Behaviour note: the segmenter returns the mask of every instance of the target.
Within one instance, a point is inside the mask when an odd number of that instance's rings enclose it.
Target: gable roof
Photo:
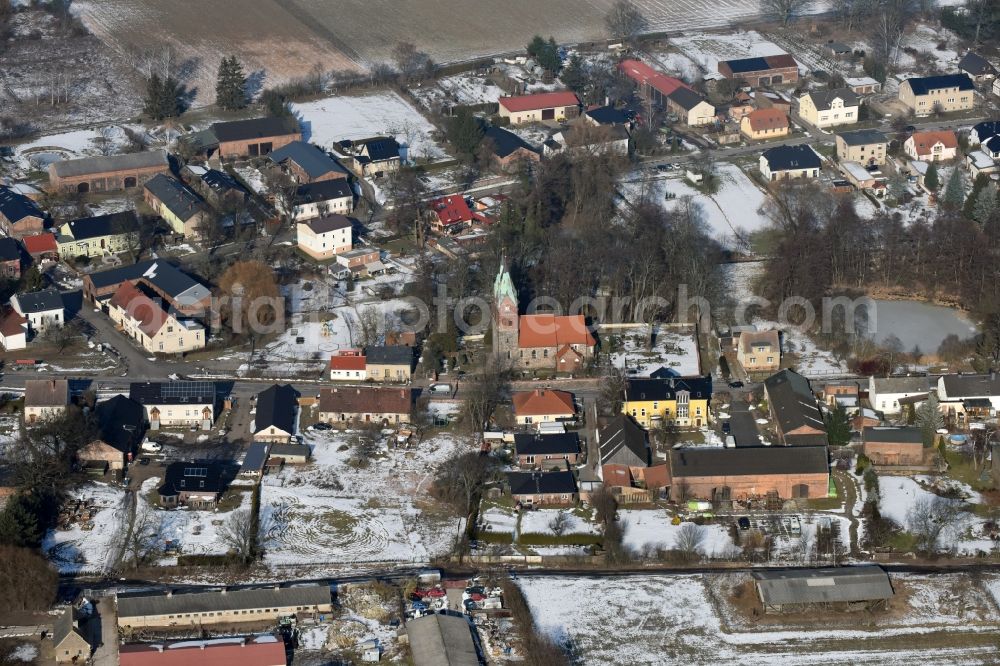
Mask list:
[[[61,294],[52,287],[40,291],[15,295],[15,298],[21,314],[38,313],[55,310],[62,310],[64,306]]]
[[[26,318],[19,314],[11,306],[0,306],[0,336],[9,337],[25,334],[27,331],[28,322]]]
[[[239,473],[242,475],[249,473],[260,473],[265,465],[269,454],[270,446],[268,443],[260,442],[253,442],[248,448],[241,465]]]
[[[812,169],[821,169],[821,160],[818,154],[808,145],[786,145],[773,147],[764,151],[762,155],[772,172],[785,170]]]
[[[79,629],[77,624],[73,607],[69,607],[57,616],[53,624],[53,630],[52,635],[53,645],[58,649],[61,644],[71,635],[81,640],[89,645],[89,642]]]
[[[200,493],[221,493],[224,488],[223,474],[224,470],[224,464],[213,461],[200,461],[196,462],[178,461],[167,465],[164,472],[164,482],[158,491],[161,496],[169,497],[177,495],[182,492],[196,491]]]
[[[8,187],[0,186],[0,213],[12,223],[16,223],[26,218],[31,217],[45,218],[45,214],[33,200],[22,194]]]
[[[158,174],[144,184],[145,189],[151,193],[174,215],[183,221],[189,220],[199,213],[205,210],[202,200],[197,194],[186,185],[175,178],[162,174]]]
[[[429,614],[407,622],[406,629],[414,666],[479,666],[480,662],[468,620],[464,616],[437,614]]]
[[[632,80],[642,85],[648,85],[664,96],[669,96],[677,90],[683,88],[687,88],[687,84],[677,78],[668,76],[656,70],[644,62],[633,59],[626,59],[619,64],[619,70]]]
[[[223,195],[230,191],[236,191],[248,194],[245,188],[229,173],[215,169],[205,169],[203,172],[198,174],[200,180],[213,192],[219,195]]]
[[[521,416],[550,415],[572,415],[576,412],[572,393],[563,391],[546,389],[535,389],[530,391],[513,392],[512,401],[516,415]]]
[[[959,60],[957,68],[974,76],[979,76],[998,73],[996,69],[988,60],[974,52],[969,51]]]
[[[483,216],[472,211],[463,195],[455,194],[441,197],[430,202],[430,207],[436,214],[440,223],[445,226],[485,219]]]
[[[875,565],[862,565],[834,568],[812,569],[793,569],[777,571],[758,571],[752,573],[764,604],[773,606],[791,604],[854,602],[890,599],[895,594],[885,570]]]
[[[331,357],[329,365],[330,370],[352,370],[363,371],[366,367],[366,356],[359,352],[357,353],[339,353]]]
[[[329,585],[305,585],[293,587],[246,589],[185,593],[175,592],[171,594],[157,593],[117,594],[118,617],[123,620],[136,617],[202,612],[225,611],[277,607],[328,605],[332,603]],[[181,465],[192,463],[175,463]]]
[[[295,162],[311,179],[318,178],[332,172],[347,174],[347,170],[321,148],[315,145],[299,140],[290,143],[270,153],[267,158],[277,164],[287,161]]]
[[[83,240],[127,233],[134,231],[138,224],[138,219],[134,210],[126,210],[120,212],[104,215],[76,219],[67,223],[70,234],[74,240]]]
[[[767,378],[764,382],[769,405],[781,433],[783,433],[788,444],[799,443],[808,444],[825,443],[825,434],[820,436],[814,434],[788,435],[791,431],[802,428],[808,428],[824,433],[826,432],[825,422],[806,378],[789,369],[785,369]]]
[[[858,146],[879,143],[887,143],[887,139],[884,133],[875,129],[864,129],[847,132],[843,132],[836,135],[848,146]]]
[[[763,343],[769,344],[772,350],[780,350],[780,336],[777,330],[772,329],[765,331],[742,331],[739,336],[739,343],[744,353],[751,351],[753,345]]]
[[[529,144],[516,134],[500,127],[491,126],[485,130],[484,139],[488,139],[492,141],[494,146],[494,154],[501,158],[505,158],[520,149],[526,150],[532,152],[538,152],[535,148]]]
[[[296,190],[296,204],[315,203],[344,198],[353,198],[354,192],[347,179],[336,179],[300,185]]]
[[[927,94],[933,90],[956,88],[960,91],[969,91],[974,90],[974,84],[967,74],[950,74],[948,75],[942,75],[926,77],[916,77],[905,80],[903,84],[908,84],[913,94],[918,96]]]
[[[576,454],[580,452],[580,439],[578,433],[574,432],[545,434],[537,433],[519,433],[514,435],[514,440],[516,455],[553,455]]]
[[[403,345],[383,345],[379,346],[370,346],[365,349],[365,356],[368,365],[402,365],[411,366],[413,362],[413,348]]]
[[[518,347],[522,348],[557,347],[564,345],[575,345],[594,346],[596,341],[587,326],[585,317],[581,314],[574,315],[532,314],[519,317]]]
[[[980,374],[956,374],[943,376],[942,381],[947,399],[979,397],[1000,397],[1000,375]]]
[[[720,65],[724,64],[728,66],[729,70],[735,74],[747,73],[761,71],[765,71],[771,68],[767,61],[762,57],[752,57],[748,58],[734,59],[720,62]]]
[[[0,261],[18,261],[21,257],[21,246],[15,239],[8,237],[0,237]]]
[[[863,428],[862,435],[862,441],[866,443],[870,442],[875,443],[905,443],[923,445],[923,435],[922,431],[919,427],[911,426],[871,426]]]
[[[153,151],[65,160],[55,162],[50,165],[50,172],[61,178],[68,178],[117,171],[125,171],[154,168],[169,169],[169,161],[166,151],[162,150]]]
[[[102,441],[124,453],[131,452],[139,435],[141,434],[145,420],[145,411],[140,404],[122,395],[117,395],[96,405],[95,412],[100,430]]]
[[[171,382],[134,382],[130,384],[129,397],[140,404],[145,405],[214,405],[216,400],[216,386],[213,382],[203,381],[173,381]]]
[[[892,377],[871,377],[871,383],[874,394],[913,393],[927,393],[930,389],[930,381],[928,377],[922,375],[920,376]]]
[[[25,380],[25,406],[56,407],[68,405],[70,396],[68,379],[52,379],[32,380]]]
[[[756,109],[748,114],[744,118],[754,132],[777,129],[785,129],[789,127],[789,122],[787,114],[781,109],[773,107],[772,108]]]
[[[142,643],[121,645],[119,649],[119,666],[193,666],[197,664],[212,664],[212,666],[273,666],[286,663],[285,643],[272,636],[246,637],[211,639],[201,641],[179,641],[175,643],[157,644]]]
[[[807,92],[806,94],[812,101],[817,110],[829,110],[834,100],[840,98],[844,107],[857,106],[860,104],[858,95],[851,90],[846,88],[839,89],[814,91]]]
[[[345,216],[340,214],[332,214],[306,220],[298,223],[306,226],[316,234],[321,234],[343,229],[349,229],[353,226],[351,220]]]
[[[412,404],[412,397],[410,389],[406,388],[372,387],[361,387],[325,388],[320,391],[319,411],[330,413],[357,414],[409,414]]]
[[[207,287],[173,265],[161,259],[146,260],[130,265],[90,274],[87,277],[97,290],[116,285],[126,280],[130,281],[144,279],[168,296],[182,305],[194,304],[211,295]]]
[[[357,151],[364,153],[358,158],[362,163],[392,160],[397,160],[401,158],[400,154],[401,146],[394,137],[382,136],[357,140],[349,141],[344,142],[351,146]]]
[[[141,288],[130,282],[126,281],[120,285],[110,300],[110,304],[124,311],[127,316],[137,322],[139,329],[150,338],[154,338],[171,317],[160,302],[154,299]]]
[[[45,233],[23,237],[21,241],[29,255],[33,256],[48,253],[54,253],[58,252],[58,246],[55,235],[49,231]]]
[[[636,424],[632,418],[626,415],[620,415],[611,421],[599,431],[599,447],[601,464],[623,464],[631,466],[648,466],[651,462],[651,452],[646,431]]]
[[[219,142],[230,142],[255,139],[259,139],[298,134],[299,128],[296,119],[291,117],[265,117],[253,119],[224,122],[218,122],[211,125],[211,130]]]
[[[503,97],[499,98],[499,105],[511,112],[519,112],[552,108],[578,106],[580,102],[576,94],[570,91],[559,91],[517,96]]]
[[[679,87],[667,96],[670,100],[682,108],[689,111],[705,101],[701,95],[686,86]]]
[[[710,399],[712,394],[712,379],[710,375],[694,377],[638,378],[627,379],[625,386],[625,395],[626,401],[649,401],[672,400],[676,399],[677,393],[683,391],[689,392],[691,398],[698,399]]]
[[[254,419],[255,425],[255,433],[260,432],[272,426],[290,434],[294,435],[299,392],[290,385],[273,385],[258,394]]]
[[[936,131],[924,131],[914,132],[907,140],[907,142],[912,142],[918,154],[925,154],[930,152],[934,145],[940,143],[946,148],[957,148],[958,144],[957,137],[953,131],[943,130]]]
[[[793,447],[685,448],[670,450],[669,459],[672,477],[753,476],[775,474],[814,474],[829,473],[827,446],[799,446]]]
[[[572,471],[558,471],[556,472],[506,472],[506,478],[512,495],[561,494],[573,494],[577,492],[577,483]]]
[[[992,120],[990,121],[984,121],[974,125],[972,131],[976,134],[977,138],[980,142],[984,142],[989,138],[1000,135],[1000,120]]]
[[[612,125],[625,124],[628,122],[628,118],[623,111],[617,109],[612,106],[606,105],[587,110],[586,115],[595,122],[602,125]]]

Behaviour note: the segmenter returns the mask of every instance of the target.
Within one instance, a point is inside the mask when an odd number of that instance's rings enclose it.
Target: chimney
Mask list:
[[[151,646],[157,651],[162,653],[164,650],[164,646],[160,644],[156,644],[158,645]]]
[[[166,594],[167,599],[168,598],[170,598],[173,596],[173,592],[172,590],[168,590]]]

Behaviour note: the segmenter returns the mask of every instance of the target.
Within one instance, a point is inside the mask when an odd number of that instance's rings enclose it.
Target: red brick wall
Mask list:
[[[794,487],[804,483],[808,488],[808,498],[827,497],[829,480],[827,472],[814,474],[739,476],[715,476],[674,478],[670,491],[671,497],[675,500],[679,499],[678,486],[686,482],[688,494],[693,497],[701,499],[712,499],[714,489],[729,487],[731,498],[736,499],[751,496],[765,496],[768,492],[776,490],[780,498],[787,499],[794,497]]]
[[[923,463],[923,448],[922,443],[898,443],[866,442],[863,447],[864,453],[875,465],[919,465]]]
[[[71,177],[59,177],[51,172],[49,178],[51,191],[77,192],[80,183],[88,183],[90,192],[108,192],[125,190],[124,183],[126,177],[136,178],[137,183],[136,187],[140,187],[154,176],[161,173],[170,174],[169,166],[163,165],[136,169],[100,172]]]
[[[530,464],[527,460],[528,456],[524,455],[518,455],[518,465],[521,467],[537,467],[543,470],[547,470],[553,467],[557,467],[564,468],[563,461],[567,461],[571,464],[577,464],[579,458],[579,454],[573,454],[565,456],[534,456],[534,462]]]
[[[218,152],[219,156],[224,159],[239,157],[246,157],[250,156],[250,146],[255,145],[260,146],[261,144],[270,143],[270,151],[263,153],[261,156],[268,154],[268,152],[276,150],[285,146],[295,141],[301,140],[301,133],[252,139],[238,141],[224,142],[220,142]]]

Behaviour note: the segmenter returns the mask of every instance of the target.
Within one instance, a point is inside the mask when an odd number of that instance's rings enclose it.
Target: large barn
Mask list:
[[[835,608],[845,610],[871,610],[886,607],[894,592],[887,573],[875,564],[854,567],[802,569],[756,572],[752,574],[756,591],[766,613],[802,610],[813,607]]]

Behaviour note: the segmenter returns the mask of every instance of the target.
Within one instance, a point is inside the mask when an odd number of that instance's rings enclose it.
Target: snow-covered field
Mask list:
[[[637,178],[631,178],[623,184],[624,195],[633,203],[645,197],[669,209],[676,207],[680,198],[690,196],[699,209],[709,234],[728,247],[735,249],[743,247],[747,234],[762,229],[768,224],[768,220],[760,210],[767,197],[740,168],[731,164],[720,164],[717,168],[720,184],[719,191],[713,195],[702,194],[681,176],[665,178],[643,173]],[[668,193],[677,197],[672,199],[665,198]]]
[[[459,440],[444,435],[422,442],[410,451],[382,448],[366,469],[349,465],[356,433],[308,432],[307,441],[313,448],[314,462],[299,468],[290,467],[264,478],[261,497],[262,522],[270,528],[265,560],[269,564],[349,563],[356,562],[422,562],[449,549],[462,521],[442,512],[430,517],[423,509],[430,500],[428,491],[436,466],[456,453],[463,445]]]
[[[61,573],[104,573],[107,568],[114,565],[117,552],[117,540],[121,532],[122,523],[127,514],[124,489],[102,483],[87,483],[74,494],[73,498],[93,500],[97,512],[91,519],[93,528],[85,531],[79,521],[67,530],[51,529],[43,539],[42,549]]]
[[[837,627],[820,621],[808,627],[763,626],[741,621],[737,627],[720,616],[709,589],[723,597],[733,582],[728,576],[629,576],[609,585],[605,578],[533,577],[526,575],[518,579],[540,628],[558,641],[571,641],[582,664],[755,664],[811,666],[815,664],[988,664],[996,655],[989,634],[998,627],[994,609],[984,600],[985,595],[966,580],[962,604],[948,601],[949,590],[962,581],[943,581],[938,577],[898,577],[913,594],[901,616],[861,620],[861,616],[832,615]],[[955,641],[957,633],[966,633],[969,642]]]
[[[524,513],[521,519],[520,534],[554,534],[551,525],[559,514],[566,516],[563,534],[596,534],[598,530],[594,524],[583,519],[569,511],[553,509],[540,509],[529,511]]]
[[[383,135],[394,136],[403,148],[403,157],[410,160],[421,159],[440,159],[447,155],[431,135],[435,128],[420,112],[395,92],[384,92],[375,94],[356,96],[334,96],[307,103],[293,104],[293,111],[299,118],[302,126],[304,139],[328,149],[336,142],[346,139],[354,140]]]
[[[661,367],[673,372],[678,376],[695,376],[701,373],[697,342],[694,331],[670,330],[662,327],[658,328],[654,347],[647,350],[646,344],[649,338],[648,325],[635,329],[628,329],[617,331],[609,331],[605,335],[619,337],[620,349],[611,354],[611,362],[615,367],[633,369],[636,376],[647,376]]]
[[[677,535],[684,523],[673,525],[671,516],[660,510],[640,510],[620,509],[619,515],[623,525],[625,535],[624,540],[625,545],[638,554],[647,549],[672,549],[677,547]],[[729,535],[726,526],[719,524],[698,526],[701,536],[700,553],[709,558],[729,558],[738,550]]]

